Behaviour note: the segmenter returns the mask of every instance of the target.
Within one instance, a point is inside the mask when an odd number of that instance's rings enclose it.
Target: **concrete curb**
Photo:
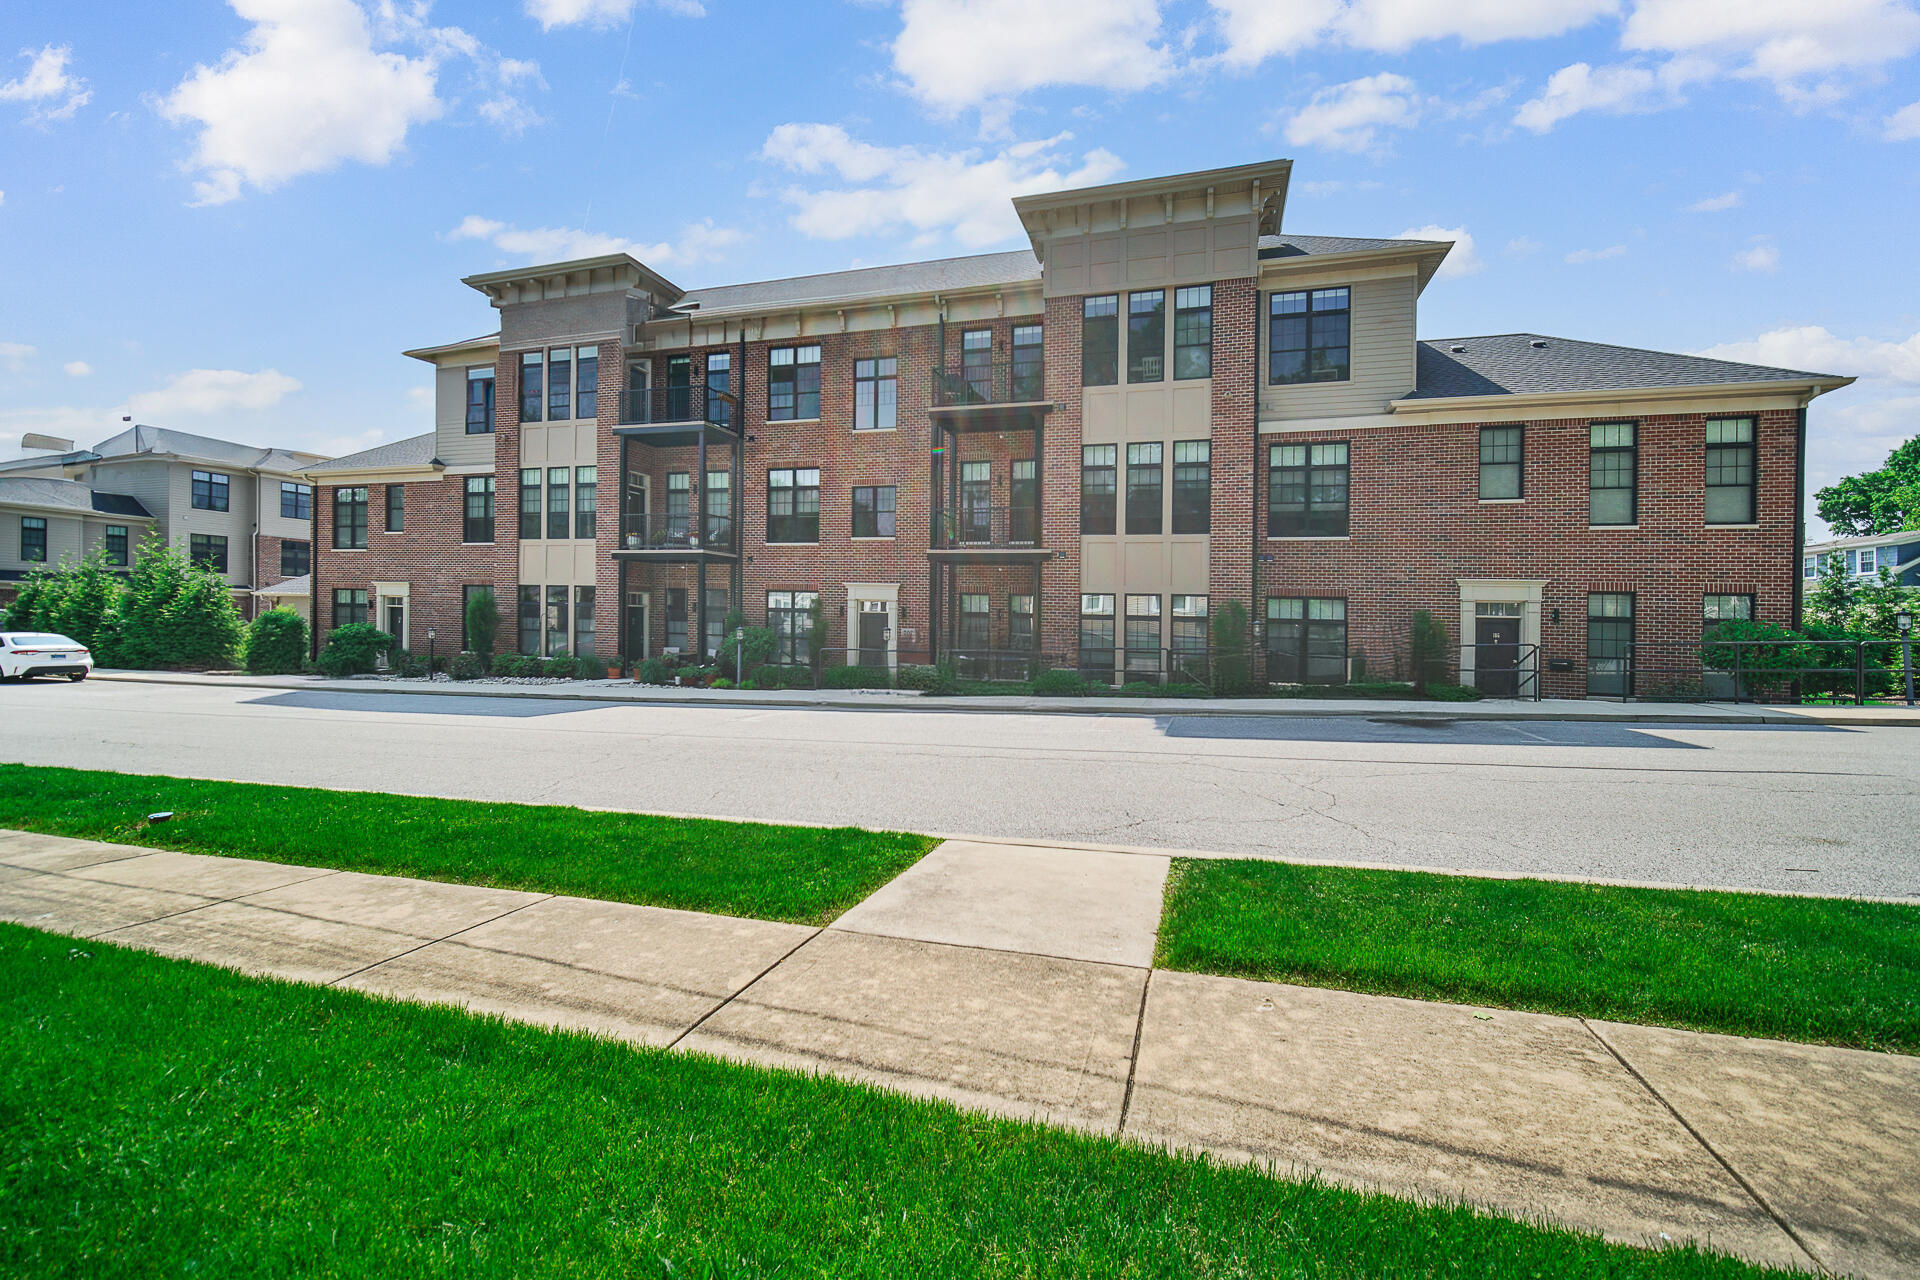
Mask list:
[[[461,682],[423,683],[283,677],[206,676],[188,673],[95,671],[91,679],[198,687],[371,694],[483,697],[576,701],[620,705],[1037,715],[1104,715],[1318,719],[1349,717],[1380,720],[1598,722],[1605,723],[1795,725],[1842,727],[1920,727],[1920,708],[1892,707],[1836,708],[1738,707],[1727,704],[1604,704],[1606,709],[1587,709],[1570,700],[1551,703],[1508,702],[1450,703],[1356,700],[1219,700],[1123,698],[956,698],[805,691],[782,697],[730,691],[642,692],[629,682],[583,689],[563,685],[515,686]]]

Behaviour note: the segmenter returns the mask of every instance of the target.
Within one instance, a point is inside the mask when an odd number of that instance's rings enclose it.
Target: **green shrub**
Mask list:
[[[190,563],[186,556],[155,534],[142,542],[113,622],[103,639],[107,660],[103,665],[143,669],[166,667],[217,667],[231,664],[238,654],[245,629],[226,582],[209,568]]]
[[[1040,673],[1032,682],[1032,693],[1037,696],[1088,696],[1096,692],[1096,686],[1081,676],[1077,671],[1066,669],[1050,669]]]
[[[823,676],[823,687],[834,689],[886,688],[891,686],[888,669],[883,666],[850,665],[828,669]]]
[[[926,692],[936,691],[941,684],[941,673],[935,665],[901,665],[896,672],[896,684],[899,689]]]
[[[576,678],[588,680],[603,680],[608,678],[608,666],[594,654],[582,654],[574,659]]]
[[[568,654],[562,653],[544,659],[539,675],[548,678],[570,679],[574,677],[577,669],[575,659]]]
[[[1412,680],[1416,694],[1424,695],[1431,684],[1445,682],[1448,672],[1448,637],[1444,626],[1427,610],[1418,610],[1412,616],[1409,649]]]
[[[485,670],[480,655],[470,652],[462,652],[453,656],[448,663],[449,674],[455,681],[465,681],[478,678]]]
[[[1478,688],[1472,686],[1448,683],[1429,684],[1426,692],[1428,697],[1435,700],[1450,702],[1467,702],[1481,700],[1484,695]]]
[[[743,653],[744,669],[748,674],[771,661],[777,647],[777,640],[770,628],[762,627],[745,627],[743,616],[737,613],[729,613],[719,654],[720,672],[737,681],[741,679],[740,672],[735,670],[736,643],[733,638],[736,631],[744,630],[744,639],[740,649]]]
[[[1795,668],[1818,664],[1809,657],[1812,646],[1801,646],[1793,633],[1775,623],[1738,620],[1726,620],[1718,623],[1707,632],[1701,651],[1701,665],[1712,670],[1730,672],[1739,669],[1742,695],[1763,694],[1783,688],[1795,678]],[[1766,643],[1733,645],[1730,641],[1757,641]]]
[[[737,687],[734,681],[724,676],[719,676],[713,679],[709,687],[717,689],[732,689]]]
[[[655,656],[642,661],[634,668],[634,679],[639,683],[655,685],[664,685],[670,683],[669,665],[663,657]]]
[[[760,689],[811,688],[813,683],[811,670],[807,667],[764,664],[750,672],[754,687]]]
[[[326,645],[316,664],[323,673],[334,678],[374,671],[377,655],[390,652],[395,646],[394,637],[368,624],[354,623],[335,628],[328,636]]]
[[[247,671],[258,674],[280,674],[298,672],[304,664],[308,649],[308,629],[305,620],[291,609],[275,608],[259,614],[247,628],[244,659]]]
[[[466,603],[464,615],[467,635],[467,647],[474,653],[483,671],[492,661],[499,619],[497,604],[493,592],[487,589],[475,593]]]
[[[1211,663],[1213,691],[1224,696],[1248,692],[1252,687],[1247,611],[1239,601],[1230,599],[1221,603],[1214,612],[1211,624],[1213,651]]]

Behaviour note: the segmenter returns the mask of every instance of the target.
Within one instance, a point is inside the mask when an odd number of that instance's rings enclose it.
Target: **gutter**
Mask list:
[[[1796,413],[1796,438],[1794,500],[1794,555],[1791,567],[1793,588],[1792,595],[1791,627],[1796,632],[1801,629],[1803,621],[1805,582],[1803,567],[1806,543],[1806,480],[1807,408],[1803,405]]]
[[[1387,402],[1392,412],[1468,410],[1493,406],[1543,407],[1560,405],[1577,406],[1608,402],[1680,400],[1719,395],[1740,396],[1799,393],[1809,398],[1853,384],[1852,376],[1784,381],[1766,381],[1643,388],[1607,388],[1584,391],[1517,393],[1500,393],[1466,396],[1401,398]]]

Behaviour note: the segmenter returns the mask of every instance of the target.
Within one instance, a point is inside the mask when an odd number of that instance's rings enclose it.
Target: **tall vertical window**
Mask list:
[[[1269,382],[1274,385],[1347,380],[1350,376],[1350,296],[1347,287],[1271,294],[1270,301],[1269,334]]]
[[[1036,460],[1031,458],[1010,460],[1009,517],[1009,532],[1011,542],[1030,544],[1039,541],[1039,503]]]
[[[1481,427],[1479,435],[1479,472],[1478,495],[1480,501],[1514,500],[1523,497],[1524,427],[1516,426]]]
[[[1344,683],[1347,677],[1347,631],[1346,600],[1337,598],[1268,597],[1267,608],[1266,643],[1268,680],[1281,683]]]
[[[959,537],[962,542],[980,544],[991,540],[991,462],[987,460],[973,460],[960,463],[959,488]]]
[[[715,352],[707,354],[705,369],[708,420],[723,426],[732,426],[732,405],[727,398],[732,391],[731,374],[731,354],[724,352]]]
[[[667,537],[676,540],[684,538],[691,532],[690,472],[668,472],[666,479],[666,496]]]
[[[342,626],[367,623],[369,611],[368,591],[361,589],[337,589],[333,590],[333,600],[331,626],[336,629]]]
[[[821,348],[817,345],[772,348],[769,353],[768,420],[808,420],[819,418],[820,372]]]
[[[766,541],[770,543],[817,543],[819,528],[819,487],[820,473],[817,468],[771,470],[768,474],[768,505]]]
[[[20,517],[20,559],[27,563],[45,563],[48,557],[47,522],[44,517]],[[197,539],[203,535],[192,535]]]
[[[404,486],[399,484],[388,484],[384,489],[385,509],[384,531],[390,533],[404,532]]]
[[[1631,695],[1633,685],[1634,615],[1635,596],[1625,593],[1593,593],[1588,596],[1587,625],[1587,693],[1591,695],[1623,697]]]
[[[494,366],[470,366],[466,371],[465,434],[488,434],[494,432],[495,376]]]
[[[897,426],[897,360],[894,356],[857,359],[854,366],[855,414],[854,430],[891,430]]]
[[[228,570],[228,540],[226,536],[200,533],[191,533],[189,543],[190,559],[193,564],[210,569],[217,573],[225,574]],[[41,557],[44,558],[44,544]]]
[[[338,549],[361,549],[367,546],[368,514],[367,510],[368,490],[364,487],[335,489],[333,505],[333,548]]]
[[[693,418],[691,388],[692,384],[691,355],[681,354],[668,357],[666,387],[667,391],[666,418],[671,421],[687,420]]]
[[[596,590],[593,586],[579,586],[574,588],[574,618],[572,651],[576,656],[594,653],[596,616],[595,612]]]
[[[1186,660],[1190,666],[1195,659],[1204,659],[1209,650],[1208,597],[1204,595],[1172,595],[1170,602],[1171,613],[1169,647],[1177,658]]]
[[[571,467],[551,467],[547,471],[547,521],[546,536],[551,539],[565,539],[571,537],[570,502]]]
[[[190,501],[193,509],[216,511],[229,511],[229,476],[223,473],[194,470],[191,474],[191,486]]]
[[[308,574],[311,569],[311,544],[305,540],[281,540],[280,549],[280,577],[285,578],[293,578]]]
[[[992,401],[992,334],[990,330],[965,330],[961,337],[961,376],[970,404]]]
[[[1082,594],[1079,636],[1079,666],[1082,674],[1110,682],[1114,668],[1115,646],[1114,596],[1110,594]]]
[[[549,586],[546,590],[546,605],[544,618],[545,640],[545,656],[558,656],[568,652],[569,638],[568,616],[569,590],[566,586]]]
[[[1035,597],[1029,593],[1009,596],[1009,648],[1015,650],[1026,650],[1035,647]]]
[[[280,513],[283,518],[292,519],[310,519],[312,514],[312,488],[308,484],[282,481],[280,485]]]
[[[575,418],[584,420],[596,418],[598,409],[598,347],[579,347],[575,353]]]
[[[1043,398],[1044,375],[1043,328],[1040,324],[1014,325],[1011,333],[1010,399],[1016,402],[1035,401]]]
[[[983,593],[961,593],[959,597],[958,636],[958,648],[978,652],[991,649],[991,619],[989,594]]]
[[[1158,594],[1144,595],[1129,594],[1125,598],[1125,668],[1130,673],[1158,674],[1162,641],[1162,600]]]
[[[520,373],[520,421],[524,423],[538,422],[542,420],[543,393],[543,353],[536,351],[522,353]]]
[[[548,395],[547,418],[552,421],[570,420],[573,415],[572,348],[556,348],[549,351],[547,367]]]
[[[129,531],[126,525],[109,525],[105,527],[104,542],[106,560],[111,565],[125,567],[129,562]],[[301,542],[290,544],[300,547],[304,554],[309,544]],[[282,545],[283,565],[285,557],[285,549],[290,543],[283,541]],[[305,567],[294,574],[284,576],[293,576],[307,572]]]
[[[703,513],[707,541],[726,543],[731,540],[733,531],[732,522],[730,475],[727,471],[709,470],[706,477]]]
[[[484,593],[487,598],[491,599],[492,589],[490,585],[482,584],[464,584],[462,595],[461,628],[461,650],[472,650],[472,643],[468,627],[468,620],[471,615],[474,601]]]
[[[852,536],[856,538],[891,538],[895,536],[895,516],[896,486],[873,486],[869,487],[855,487],[852,492]]]
[[[1156,442],[1130,443],[1127,448],[1126,532],[1130,534],[1158,534],[1162,532],[1163,480],[1163,444]]]
[[[1349,446],[1343,443],[1303,445],[1273,445],[1269,447],[1269,537],[1337,537],[1349,534]]]
[[[669,586],[666,590],[665,615],[665,647],[669,650],[684,652],[688,649],[689,623],[688,589]]]
[[[1160,382],[1165,378],[1165,294],[1163,290],[1134,291],[1128,296],[1127,379],[1129,383]]]
[[[1705,524],[1752,524],[1756,519],[1754,422],[1751,418],[1708,418],[1705,423]]]
[[[1634,525],[1637,521],[1637,431],[1634,422],[1596,423],[1590,425],[1590,525]]]
[[[538,655],[540,651],[540,641],[542,618],[541,587],[524,585],[518,588],[517,611],[517,651],[523,655]]]
[[[1084,386],[1108,386],[1118,384],[1118,295],[1105,295],[1085,298],[1083,304],[1082,356]]]
[[[1177,289],[1175,297],[1174,347],[1174,378],[1179,379],[1211,378],[1212,331],[1211,285],[1202,285]]]
[[[775,638],[774,663],[785,665],[806,665],[810,660],[811,613],[818,593],[806,591],[769,591],[767,598],[767,624]]]
[[[542,535],[541,507],[542,472],[540,468],[523,468],[519,474],[519,504],[518,537],[523,540],[539,539]]]
[[[590,540],[597,536],[597,466],[581,466],[574,469],[575,520],[575,538]]]
[[[495,535],[494,522],[495,480],[494,476],[470,476],[465,479],[463,518],[463,543],[492,543]]]
[[[703,631],[705,651],[709,655],[719,652],[723,646],[726,621],[730,606],[730,594],[727,588],[709,586],[705,594],[705,614]]]
[[[1081,534],[1112,534],[1116,532],[1117,482],[1117,446],[1113,445],[1083,445],[1081,508]]]
[[[1180,441],[1174,444],[1172,533],[1177,534],[1209,533],[1210,529],[1210,440]]]

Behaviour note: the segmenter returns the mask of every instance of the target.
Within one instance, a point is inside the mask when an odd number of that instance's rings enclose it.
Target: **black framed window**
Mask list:
[[[1084,298],[1083,304],[1082,357],[1084,386],[1116,386],[1118,379],[1118,295],[1104,295]]]
[[[1110,681],[1114,667],[1115,650],[1115,597],[1110,594],[1082,594],[1081,601],[1079,636],[1079,666],[1082,674]]]
[[[1036,460],[1031,458],[1010,460],[1009,517],[1009,530],[1012,541],[1016,543],[1033,543],[1038,541],[1039,497]]]
[[[1275,385],[1348,380],[1351,375],[1350,350],[1350,291],[1346,287],[1275,293],[1270,296],[1269,335],[1269,383]]]
[[[703,509],[708,541],[728,542],[732,535],[732,494],[730,472],[710,469],[707,473]]]
[[[716,352],[707,354],[705,362],[705,382],[707,390],[707,409],[708,419],[723,426],[731,426],[733,405],[725,398],[732,393],[731,364],[731,354],[724,352]]]
[[[495,536],[495,478],[491,476],[470,476],[465,479],[463,518],[463,543],[492,543]]]
[[[1169,647],[1175,655],[1189,659],[1204,658],[1209,650],[1209,597],[1205,595],[1176,595],[1170,598]]]
[[[666,498],[667,536],[674,539],[685,538],[691,532],[691,473],[676,471],[666,474]]]
[[[108,564],[124,567],[129,564],[129,530],[127,526],[117,525],[105,526],[104,539],[105,556]],[[308,545],[304,543],[299,543],[303,547]],[[302,568],[301,573],[307,572]]]
[[[819,493],[820,473],[817,468],[769,470],[768,478],[767,543],[817,543],[819,539]]]
[[[1043,398],[1044,367],[1043,328],[1040,324],[1013,325],[1011,336],[1010,399],[1016,402],[1039,400]]]
[[[285,539],[280,542],[280,574],[282,578],[292,578],[304,575],[311,571],[311,544],[306,541]]]
[[[1269,597],[1267,603],[1266,644],[1268,681],[1280,683],[1307,684],[1340,684],[1347,680],[1347,601],[1341,598]]]
[[[518,588],[517,605],[517,651],[523,655],[539,655],[542,620],[541,587],[523,585]]]
[[[598,347],[581,347],[575,350],[574,362],[575,378],[575,418],[584,420],[597,418],[598,406]]]
[[[541,510],[542,471],[538,468],[522,468],[519,475],[518,537],[523,540],[540,539],[542,531]]]
[[[20,517],[20,559],[27,563],[45,563],[48,557],[47,520],[40,517]]]
[[[191,505],[194,510],[229,511],[229,481],[228,474],[197,470],[191,472]]]
[[[1588,597],[1587,624],[1587,691],[1588,695],[1625,697],[1632,693],[1635,597],[1629,593],[1591,593]]]
[[[337,589],[333,591],[332,617],[331,626],[335,629],[346,625],[365,624],[369,622],[369,609],[368,592],[363,589]]]
[[[1158,442],[1140,442],[1127,445],[1126,533],[1131,534],[1160,534],[1163,527],[1164,446]]]
[[[821,348],[817,345],[772,348],[769,353],[768,396],[768,420],[817,420],[819,413]]]
[[[572,528],[570,512],[571,467],[562,466],[547,469],[547,537],[551,539],[565,539],[571,536]]]
[[[404,486],[399,484],[390,484],[384,487],[385,511],[384,531],[390,533],[404,532],[405,516],[404,509],[405,495]]]
[[[775,638],[775,650],[773,660],[776,664],[803,665],[810,661],[811,612],[818,594],[810,591],[770,591],[767,596],[767,624]]]
[[[1210,440],[1175,442],[1173,448],[1173,500],[1172,533],[1177,534],[1210,533]]]
[[[1481,427],[1479,435],[1479,467],[1478,496],[1481,501],[1514,500],[1523,498],[1524,427],[1515,425]]]
[[[709,586],[705,594],[704,642],[706,654],[711,655],[722,651],[725,632],[725,623],[730,607],[730,596],[728,588]]]
[[[1269,537],[1345,537],[1349,531],[1349,445],[1343,443],[1276,445],[1269,446]]]
[[[217,573],[224,574],[228,572],[228,540],[226,536],[200,533],[190,533],[189,538],[190,559],[195,565],[211,569]]]
[[[1590,423],[1590,524],[1596,526],[1618,526],[1637,524],[1637,426],[1633,422]]]
[[[852,494],[852,536],[856,538],[891,538],[895,536],[895,518],[896,486],[891,486],[854,487]]]
[[[522,353],[520,371],[520,421],[525,423],[542,421],[544,359],[543,352],[534,351]]]
[[[1175,295],[1174,343],[1174,379],[1201,379],[1211,377],[1212,331],[1211,285],[1202,285],[1177,289]]]
[[[494,432],[495,372],[493,365],[468,367],[466,372],[465,434],[490,434]]]
[[[1164,290],[1134,291],[1128,295],[1127,382],[1132,383],[1161,382],[1165,377],[1166,311]]]
[[[573,417],[572,348],[552,348],[547,354],[547,375],[548,393],[547,418],[551,421],[566,421]]]
[[[565,586],[548,586],[546,590],[546,604],[544,613],[545,635],[545,657],[561,656],[569,652],[569,588]]]
[[[1112,534],[1116,532],[1117,501],[1117,445],[1088,445],[1083,447],[1081,497],[1081,533],[1086,534]]]
[[[575,538],[593,540],[597,535],[597,466],[581,466],[574,469]]]
[[[957,646],[962,649],[978,652],[992,649],[990,598],[987,593],[961,593],[958,600],[959,608]]]
[[[1754,597],[1749,594],[1708,594],[1703,597],[1703,633],[1710,633],[1719,623],[1731,621],[1752,621],[1754,616]]]
[[[855,430],[891,430],[897,426],[897,358],[889,356],[858,359],[854,362]]]
[[[368,517],[367,507],[368,491],[366,487],[336,488],[333,501],[333,548],[338,549],[364,549],[367,545]]]
[[[284,481],[280,485],[280,513],[283,518],[304,520],[312,517],[312,487],[308,484]]]
[[[472,645],[468,625],[468,619],[474,600],[484,592],[491,597],[492,587],[486,584],[464,584],[462,595],[461,628],[461,647],[463,651],[472,649]]]
[[[1125,598],[1125,667],[1128,672],[1158,673],[1162,644],[1162,598],[1157,594],[1127,594]]]
[[[984,329],[964,331],[961,337],[961,376],[974,402],[987,402],[992,400],[992,331]]]
[[[983,543],[991,540],[991,460],[968,460],[960,463],[958,494],[959,510],[959,535],[962,542]]]
[[[1008,640],[1010,649],[1019,650],[1032,649],[1035,639],[1035,596],[1028,594],[1009,595],[1009,625]]]
[[[1753,524],[1756,518],[1756,481],[1754,423],[1752,418],[1708,418],[1705,423],[1705,523],[1710,524]]]
[[[665,648],[682,653],[687,650],[689,643],[689,591],[684,588],[670,587],[666,589],[665,612]]]

